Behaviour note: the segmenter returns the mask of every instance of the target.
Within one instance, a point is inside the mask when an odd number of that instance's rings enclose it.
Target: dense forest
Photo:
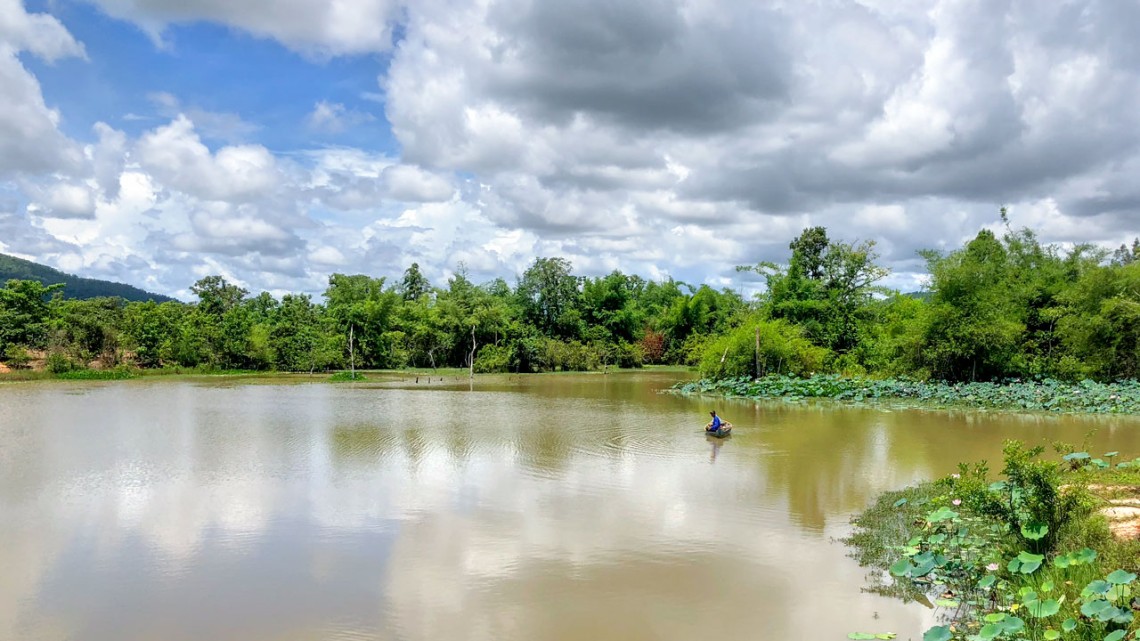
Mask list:
[[[0,283],[15,279],[20,280],[34,280],[46,285],[63,284],[62,295],[66,298],[85,299],[99,297],[115,297],[130,301],[142,301],[153,300],[160,302],[175,301],[171,297],[155,294],[130,285],[102,280],[78,277],[46,266],[5,254],[0,254]]]
[[[576,276],[564,258],[537,258],[513,285],[502,279],[476,285],[461,271],[443,284],[433,286],[413,263],[397,283],[366,275],[332,274],[320,302],[307,295],[255,295],[215,275],[192,285],[198,302],[128,302],[118,298],[66,299],[59,285],[12,279],[0,291],[0,358],[12,369],[41,363],[54,372],[94,366],[185,367],[319,372],[337,368],[470,367],[476,372],[534,372],[667,363],[697,365],[703,375],[714,378],[826,372],[955,380],[1134,378],[1140,373],[1140,240],[1111,253],[1086,244],[1068,248],[1042,244],[1031,231],[1006,228],[1002,236],[985,229],[963,247],[947,253],[923,252],[929,268],[929,290],[918,295],[891,292],[878,285],[889,272],[879,265],[873,242],[848,243],[831,239],[823,227],[809,228],[791,242],[792,256],[787,266],[765,263],[737,268],[758,273],[767,282],[766,292],[749,301],[734,292],[670,280],[655,282],[617,272],[596,278]]]

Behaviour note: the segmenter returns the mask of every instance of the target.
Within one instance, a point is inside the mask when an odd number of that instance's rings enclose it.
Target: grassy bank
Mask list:
[[[1108,522],[1111,506],[1126,504],[1140,494],[1139,460],[1111,465],[1115,452],[1096,459],[1083,452],[1071,452],[1055,460],[1041,459],[1042,448],[1026,449],[1021,443],[1009,442],[1004,450],[1004,465],[1000,478],[992,478],[986,464],[961,465],[958,474],[883,495],[854,521],[855,531],[846,541],[859,563],[877,571],[867,575],[872,591],[921,602],[937,611],[942,623],[925,632],[924,641],[1012,639],[1070,639],[1108,641],[1136,638],[1137,626],[1133,612],[1140,605],[1133,598],[1140,561],[1140,543],[1133,537],[1113,536],[1121,522]],[[888,632],[853,632],[850,638],[880,638]]]
[[[755,380],[747,377],[680,383],[673,388],[675,392],[685,394],[707,394],[756,399],[782,399],[792,401],[815,398],[822,398],[854,403],[884,403],[921,406],[950,407],[972,407],[989,409],[1112,414],[1140,414],[1140,381],[1133,380],[1110,383],[1087,381],[1068,383],[1053,380],[1035,381],[1014,381],[1002,383],[953,383],[897,379],[848,378],[836,375],[816,375],[803,378],[772,374]]]

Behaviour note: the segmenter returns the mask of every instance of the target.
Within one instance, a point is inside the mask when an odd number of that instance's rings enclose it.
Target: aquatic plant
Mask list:
[[[1101,540],[1107,556],[1087,546],[1057,554],[1054,546],[1080,541],[1078,526],[1092,518],[1081,486],[1133,473],[1087,464],[1077,469],[1037,459],[1042,450],[1011,442],[1005,448],[1004,480],[988,482],[985,465],[960,466],[960,473],[901,492],[887,493],[855,521],[856,533],[847,540],[861,563],[885,569],[898,587],[893,593],[919,599],[943,611],[945,623],[926,630],[923,641],[1022,639],[1114,641],[1135,637],[1133,589],[1138,574],[1115,563],[1136,564],[1135,549],[1127,544]],[[1092,459],[1065,455],[1066,462]]]
[[[128,368],[121,367],[105,370],[87,369],[75,369],[55,374],[54,378],[66,380],[122,380],[135,378],[136,374]]]
[[[355,382],[367,380],[363,373],[355,372],[349,372],[342,371],[333,374],[329,380],[332,382]]]
[[[830,374],[819,374],[806,377],[771,375],[755,379],[742,377],[679,383],[671,391],[683,394],[710,394],[758,399],[783,399],[791,401],[818,398],[857,403],[890,402],[928,406],[954,406],[1035,411],[1140,414],[1140,381],[1133,380],[1103,383],[1088,380],[1077,383],[1067,383],[1055,380],[957,383],[915,380],[900,378],[885,379],[853,378]]]

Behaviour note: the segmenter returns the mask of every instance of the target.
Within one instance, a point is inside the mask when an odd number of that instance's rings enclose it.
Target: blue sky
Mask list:
[[[1140,60],[1127,25],[1140,22],[1140,6],[1108,0],[1041,3],[1024,0],[848,0],[799,4],[741,0],[580,0],[569,4],[528,0],[252,0],[0,0],[0,79],[8,93],[0,108],[0,250],[87,276],[114,279],[189,299],[189,285],[202,276],[218,273],[252,290],[321,292],[334,270],[395,278],[414,260],[437,285],[462,268],[476,280],[513,279],[539,256],[565,256],[582,275],[621,271],[748,290],[754,287],[734,266],[787,259],[789,241],[807,226],[824,225],[835,239],[874,241],[893,287],[914,290],[924,279],[920,248],[955,248],[983,228],[999,229],[998,208],[1008,206],[1013,224],[1032,228],[1048,243],[1117,246],[1140,234]]]
[[[240,140],[255,140],[276,151],[286,152],[318,146],[351,144],[398,155],[399,146],[386,123],[379,79],[389,62],[389,56],[381,53],[320,59],[296,53],[270,39],[258,38],[222,25],[201,22],[167,27],[161,48],[138,26],[108,17],[92,5],[74,2],[38,2],[27,2],[28,11],[51,11],[86,49],[88,60],[68,59],[49,64],[25,55],[25,63],[41,82],[45,99],[66,114],[60,129],[78,140],[90,140],[92,124],[101,120],[135,136],[170,116],[170,110],[154,103],[155,94],[170,94],[186,107],[235,117],[251,126],[251,132],[234,131]],[[314,131],[303,126],[315,103],[321,99],[376,118],[365,125],[340,132]]]

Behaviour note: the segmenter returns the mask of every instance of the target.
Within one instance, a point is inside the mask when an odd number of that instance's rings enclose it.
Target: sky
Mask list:
[[[537,256],[565,256],[580,275],[623,272],[745,290],[755,286],[734,266],[789,258],[788,242],[807,226],[824,225],[835,240],[875,240],[891,286],[908,291],[923,283],[922,249],[953,250],[983,228],[999,229],[998,208],[1008,206],[1014,227],[1028,226],[1051,244],[1097,243],[1111,249],[1140,234],[1140,3],[1133,0],[546,0],[0,0],[0,251],[85,276],[121,281],[191,301],[190,284],[216,273],[253,291],[321,293],[334,271],[396,278],[414,261],[437,287],[462,268],[474,282],[517,278]]]

